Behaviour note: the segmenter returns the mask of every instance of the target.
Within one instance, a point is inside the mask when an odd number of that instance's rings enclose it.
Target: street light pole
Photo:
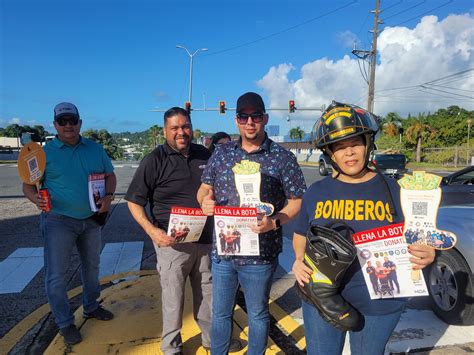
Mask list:
[[[193,62],[193,57],[200,51],[206,51],[209,49],[207,48],[202,48],[198,49],[193,53],[191,54],[186,47],[185,47],[181,45],[176,45],[176,48],[180,48],[186,51],[190,59],[190,65],[189,84],[189,89],[188,100],[191,104],[192,100],[192,80]]]
[[[471,157],[470,150],[470,129],[472,121],[471,119],[467,119],[468,130],[467,135],[467,166],[470,166],[469,158]]]

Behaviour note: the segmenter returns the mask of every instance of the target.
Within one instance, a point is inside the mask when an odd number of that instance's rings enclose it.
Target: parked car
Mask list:
[[[474,278],[473,274],[474,266],[474,204],[464,204],[441,207],[438,212],[437,221],[438,229],[454,232],[457,237],[457,242],[454,248],[447,250],[439,251],[434,262],[427,270],[427,282],[432,304],[432,308],[436,315],[448,324],[459,325],[474,325]]]
[[[319,174],[322,176],[326,176],[332,173],[332,166],[330,157],[324,153],[321,153],[319,157]]]
[[[406,166],[406,158],[404,154],[388,154],[381,152],[375,152],[370,157],[373,163],[382,174],[392,177],[397,179],[403,176],[407,171]],[[329,156],[323,153],[321,153],[319,157],[319,174],[322,176],[326,176],[332,173],[333,166],[332,168],[331,160]]]
[[[407,172],[406,165],[406,155],[399,153],[394,154],[390,153],[380,153],[374,152],[371,158],[372,162],[380,172],[384,174],[393,178],[397,179],[403,176]]]
[[[448,175],[441,180],[441,187],[443,192],[441,206],[445,206],[461,204],[474,204],[474,165]]]

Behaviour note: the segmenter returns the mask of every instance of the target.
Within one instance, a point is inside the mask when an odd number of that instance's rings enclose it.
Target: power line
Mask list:
[[[474,96],[470,96],[454,93],[445,90],[437,89],[432,87],[421,85],[421,88],[425,89],[430,90],[436,91],[449,94],[454,96],[463,97],[467,98],[474,99]]]
[[[427,1],[425,0],[424,0],[420,2],[401,11],[385,18],[381,20],[385,21],[384,22],[388,19],[392,18],[408,11],[421,5]]]
[[[202,55],[199,57],[203,57],[210,56],[220,54],[234,50],[240,48],[254,44],[262,41],[279,35],[284,33],[295,29],[308,24],[315,21],[332,14],[337,12],[352,5],[353,4],[357,3],[357,0],[353,0],[353,1],[328,12],[323,14],[300,23],[295,25],[273,33],[248,42],[225,49],[217,51]]]
[[[456,77],[459,77],[471,72],[474,72],[474,68],[470,68],[470,69],[465,70],[443,77],[419,84],[402,87],[391,88],[380,90],[377,91],[377,94],[387,91],[392,91],[406,89],[423,87],[421,86],[426,85],[430,85],[437,82]],[[442,82],[445,83],[447,82]]]
[[[449,4],[450,3],[451,3],[455,0],[449,0],[449,1],[441,5],[431,9],[421,14],[406,20],[395,25],[393,26],[398,26],[405,23],[409,22],[413,20],[421,17],[429,13],[431,13],[436,10]]]
[[[440,85],[430,84],[430,86],[440,87],[448,89],[460,91],[467,92],[474,92],[474,90],[470,90],[455,88],[442,85]]]
[[[381,12],[385,12],[390,9],[394,7],[399,5],[399,4],[403,3],[403,0],[399,0],[397,3],[393,4],[390,6],[386,8],[381,10]]]

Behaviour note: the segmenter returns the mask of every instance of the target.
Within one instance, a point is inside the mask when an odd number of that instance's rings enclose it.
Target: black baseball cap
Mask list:
[[[252,92],[248,92],[238,97],[236,111],[238,113],[244,109],[247,108],[252,108],[258,111],[265,112],[265,106],[262,98],[259,94]]]

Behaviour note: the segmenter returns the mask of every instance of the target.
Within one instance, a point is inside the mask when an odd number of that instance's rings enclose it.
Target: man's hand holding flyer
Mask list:
[[[175,238],[177,243],[194,242],[199,240],[207,219],[200,208],[189,208],[176,206],[172,206],[171,211],[167,234],[172,237]]]
[[[214,214],[214,219],[217,247],[218,255],[229,255],[254,256],[259,255],[259,236],[250,229],[257,224],[257,208],[251,208],[231,207],[225,206],[215,207]]]

